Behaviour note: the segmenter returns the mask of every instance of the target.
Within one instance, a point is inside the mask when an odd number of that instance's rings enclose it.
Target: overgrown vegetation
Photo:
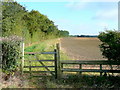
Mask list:
[[[20,38],[15,36],[12,37],[6,38],[2,38],[2,42],[1,40],[0,42],[2,46],[2,71],[6,73],[6,74],[10,74],[14,73],[14,70],[15,72],[20,63],[18,65],[18,62],[20,62]]]
[[[98,37],[102,42],[102,44],[100,46],[101,52],[102,50],[102,55],[109,60],[110,63],[116,62],[116,63],[120,64],[120,32],[118,31],[107,31],[105,32],[101,32],[99,36]]]
[[[47,77],[41,78],[37,79],[39,78],[34,78],[30,79],[31,83],[30,81],[31,86],[38,88],[84,88],[82,89],[87,88],[119,88],[120,86],[120,82],[119,84],[120,77],[118,76],[109,76],[105,77],[107,76],[103,76],[99,77],[101,76],[89,75],[68,75],[58,80],[55,80],[54,77]]]

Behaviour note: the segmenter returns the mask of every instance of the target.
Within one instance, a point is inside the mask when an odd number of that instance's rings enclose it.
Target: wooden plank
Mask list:
[[[41,52],[41,54],[55,54],[57,52]]]
[[[60,56],[60,48],[59,43],[56,44],[57,52],[57,76],[59,80],[61,76],[61,69]]]
[[[120,70],[108,70],[112,73],[120,73]]]
[[[102,71],[102,64],[100,64],[100,70]],[[103,72],[100,72],[100,75],[101,77]]]
[[[73,62],[109,62],[106,60],[61,60],[61,62],[70,62],[68,61]]]
[[[87,61],[75,60],[61,60],[61,63],[64,64],[83,64],[96,65],[100,64],[105,65],[109,65],[110,63],[109,62],[104,60],[100,61]],[[112,65],[120,65],[117,63],[112,63]]]
[[[57,63],[57,53],[54,54],[55,64],[55,79],[57,79],[58,78],[57,73],[57,66],[58,68]],[[54,52],[57,52],[56,48],[55,50],[54,48]]]
[[[62,71],[75,72],[105,72],[116,73],[120,73],[120,70],[105,70],[93,69],[80,69],[82,70],[78,69],[62,69]]]
[[[52,68],[56,66],[24,66],[24,68],[31,68],[29,67],[34,68],[38,68],[47,67]]]
[[[31,73],[50,73],[50,72],[54,73],[56,71],[31,71]],[[24,71],[24,73],[29,73],[29,71]]]
[[[92,64],[97,63],[107,63],[107,61],[88,61],[76,60],[61,60],[61,63],[66,64],[85,64],[94,63]]]
[[[79,69],[82,69],[82,64],[79,64]],[[79,72],[79,75],[83,74],[81,73],[83,72]]]
[[[95,63],[83,62],[68,62],[64,63],[61,64],[81,64],[94,65],[99,65],[101,64],[106,65],[110,65],[107,63]],[[116,64],[115,63],[115,65],[116,65]]]
[[[65,68],[67,69],[62,69],[62,71],[73,72],[100,72],[100,70],[98,69],[71,69]]]
[[[31,62],[36,62],[40,61],[45,62],[52,62],[56,60],[30,60]],[[29,61],[29,60],[25,60],[25,61]]]
[[[21,67],[21,71],[22,73],[20,74],[24,74],[23,73],[24,61],[24,53],[25,55],[24,49],[25,45],[23,41],[22,44],[22,58]]]
[[[38,52],[25,52],[25,54],[31,55],[40,54],[42,53]]]
[[[74,63],[80,63],[78,62],[83,63],[109,63],[109,61],[105,60],[89,60],[85,61],[81,60],[61,60],[61,63],[69,63],[67,62]],[[114,62],[111,64],[115,64],[120,65],[118,63]]]
[[[35,76],[35,75],[31,77],[52,77],[52,75],[37,75]]]
[[[63,64],[61,62],[61,69],[63,69]],[[62,73],[64,71],[61,71],[61,75]]]
[[[55,54],[55,52],[25,52],[25,54],[31,55],[40,54]]]
[[[30,76],[32,76],[31,71],[31,61],[29,61],[29,70]]]

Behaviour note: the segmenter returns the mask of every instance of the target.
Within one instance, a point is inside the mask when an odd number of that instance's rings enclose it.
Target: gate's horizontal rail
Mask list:
[[[54,66],[24,66],[24,68],[40,68],[45,67],[52,68],[56,66]]]
[[[31,55],[40,54],[56,54],[56,52],[25,52],[25,54]]]
[[[38,54],[42,54],[39,52],[24,52],[24,54],[33,55]]]
[[[93,69],[70,69],[64,68],[66,69],[61,69],[62,71],[75,72],[107,72],[116,73],[120,73],[120,70],[105,70]]]
[[[54,71],[24,71],[24,73],[31,73],[29,72],[34,73],[46,73],[49,72],[47,73],[52,72],[56,72]]]
[[[52,62],[56,60],[24,60],[26,61],[30,62],[28,61],[35,62],[41,61],[44,62]]]
[[[39,75],[35,76],[35,75],[31,77],[51,77],[53,75]]]
[[[41,54],[56,54],[56,52],[41,52]]]

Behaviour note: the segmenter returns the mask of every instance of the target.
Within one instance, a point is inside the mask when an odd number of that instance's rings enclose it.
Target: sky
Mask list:
[[[58,29],[61,30],[65,30],[69,31],[70,35],[98,35],[100,31],[101,32],[107,30],[118,30],[118,1],[106,0],[106,2],[101,0],[102,1],[97,1],[97,2],[93,0],[75,1],[71,0],[67,1],[62,1],[58,2],[53,0],[54,1],[49,2],[45,0],[46,1],[36,1],[34,0],[29,2],[24,0],[24,2],[17,0],[15,0],[27,9],[28,11],[35,10],[39,11],[42,14],[46,15],[49,19],[53,21],[55,25],[58,25]]]

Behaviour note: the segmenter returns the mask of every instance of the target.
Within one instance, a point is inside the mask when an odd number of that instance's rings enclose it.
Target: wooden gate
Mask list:
[[[59,53],[59,44],[57,44],[57,48],[55,49],[53,50],[55,51],[49,52],[25,52],[25,55],[28,55],[26,56],[31,58],[28,60],[24,60],[23,65],[23,67],[22,72],[24,73],[28,73],[31,74],[29,75],[33,77],[48,76],[53,76],[57,79],[59,76],[59,70],[60,72],[59,68],[60,64],[59,63],[60,58]],[[44,60],[39,57],[39,55],[43,55],[41,54],[53,55],[53,59],[51,60],[45,60],[44,58]],[[34,58],[34,60],[31,59]],[[25,64],[26,63],[28,64]]]

